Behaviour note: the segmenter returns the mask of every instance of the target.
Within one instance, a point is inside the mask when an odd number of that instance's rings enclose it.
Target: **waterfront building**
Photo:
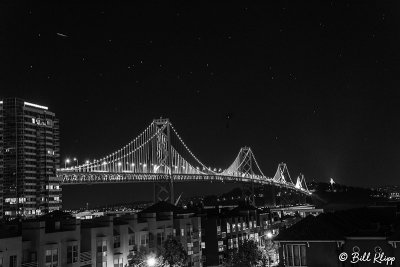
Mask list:
[[[11,217],[23,216],[29,217],[57,210],[61,208],[61,190],[60,185],[56,178],[56,169],[60,166],[59,122],[54,113],[50,111],[47,107],[35,104],[16,98],[7,98],[0,101],[0,165],[1,203],[0,216]]]

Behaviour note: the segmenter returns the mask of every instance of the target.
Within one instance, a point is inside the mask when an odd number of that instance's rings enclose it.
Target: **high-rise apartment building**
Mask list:
[[[55,210],[60,209],[61,205],[61,190],[60,185],[56,178],[56,169],[60,166],[59,123],[53,112],[49,111],[47,107],[27,102],[17,98],[7,98],[0,101],[0,151],[1,211],[1,216],[9,217],[24,216],[33,216]]]

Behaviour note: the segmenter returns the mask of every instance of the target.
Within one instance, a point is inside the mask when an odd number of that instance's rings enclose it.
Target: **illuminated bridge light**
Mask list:
[[[196,156],[192,153],[173,127],[167,119],[165,124],[160,124],[160,121],[155,121],[138,136],[122,149],[117,150],[107,156],[91,162],[88,159],[83,165],[77,166],[68,166],[70,159],[66,162],[65,167],[57,172],[57,177],[61,177],[64,184],[89,183],[96,183],[103,182],[107,183],[118,182],[153,181],[168,181],[171,177],[170,165],[175,170],[171,173],[177,181],[216,181],[223,182],[227,181],[236,182],[255,182],[259,184],[271,184],[310,195],[303,177],[297,186],[291,179],[286,167],[284,163],[279,164],[278,169],[274,177],[268,177],[263,174],[251,149],[247,147],[241,149],[233,163],[227,168],[216,168],[208,167],[198,160]],[[168,144],[167,127],[171,127],[171,134],[178,138],[182,145],[179,150],[172,144]],[[191,159],[184,158],[180,155],[187,155]],[[142,168],[135,168],[138,163]],[[146,168],[148,164],[154,168]]]

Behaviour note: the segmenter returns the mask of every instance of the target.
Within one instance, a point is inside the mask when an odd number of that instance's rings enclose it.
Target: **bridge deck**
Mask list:
[[[118,183],[128,183],[151,182],[170,182],[170,175],[163,173],[141,173],[125,172],[121,173],[101,172],[84,172],[62,171],[57,171],[57,177],[59,178],[62,185],[91,184]],[[242,176],[244,177],[236,176],[221,175],[205,174],[172,174],[174,183],[185,182],[215,182],[248,183],[252,183],[260,185],[273,185],[279,187],[287,188],[307,194],[309,193],[303,189],[297,188],[290,184],[281,183],[277,182],[270,178],[255,176]]]

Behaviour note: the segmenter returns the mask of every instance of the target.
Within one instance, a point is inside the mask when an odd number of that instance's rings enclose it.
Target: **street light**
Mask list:
[[[156,257],[151,256],[147,258],[146,262],[148,266],[148,267],[152,267],[156,265],[157,261],[155,258]]]
[[[268,233],[266,235],[268,239],[271,239],[273,236],[274,235],[270,232],[266,232]]]
[[[77,158],[75,157],[74,156],[73,161],[77,162],[76,163],[76,165],[79,165],[79,162]]]
[[[89,164],[90,162],[91,161],[87,160],[86,159],[85,164]]]
[[[66,165],[70,163],[70,159],[68,157],[65,161],[65,168],[68,166]]]
[[[135,266],[137,267],[145,263],[147,266],[148,267],[155,267],[157,263],[157,259],[152,255],[149,255],[151,256],[148,256],[146,260],[136,265]]]

